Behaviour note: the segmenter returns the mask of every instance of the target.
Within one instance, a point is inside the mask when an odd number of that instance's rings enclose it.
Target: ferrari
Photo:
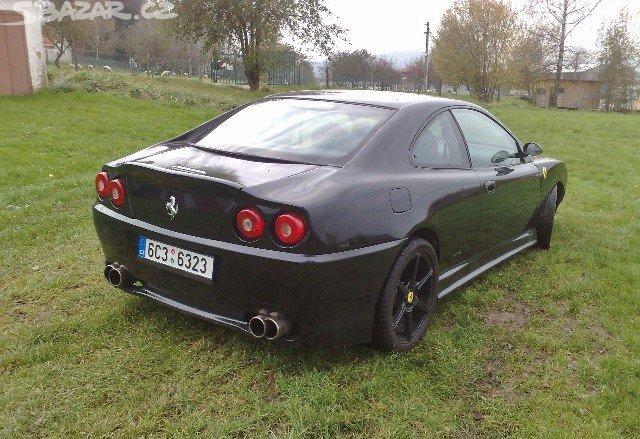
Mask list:
[[[253,337],[299,347],[322,348],[369,343],[383,351],[404,352],[414,348],[424,336],[439,299],[520,252],[533,247],[550,248],[556,211],[566,195],[567,169],[564,162],[542,156],[542,148],[537,143],[522,143],[505,125],[481,107],[468,102],[406,93],[328,90],[281,94],[261,99],[224,114],[183,135],[106,164],[95,179],[96,199],[92,215],[105,258],[104,275],[112,286]]]

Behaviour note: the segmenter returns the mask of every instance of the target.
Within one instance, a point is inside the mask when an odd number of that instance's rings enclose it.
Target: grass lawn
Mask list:
[[[28,97],[0,98],[0,435],[8,437],[113,436],[304,437],[638,437],[640,433],[640,268],[640,116],[533,109],[511,100],[490,108],[524,140],[541,142],[547,154],[567,161],[571,181],[558,216],[553,250],[526,252],[443,300],[421,347],[407,355],[383,355],[364,346],[330,351],[299,351],[255,341],[112,289],[102,278],[103,258],[89,213],[94,199],[93,178],[103,163],[188,130],[232,104],[252,98],[248,91],[195,84],[179,77],[148,85],[133,84],[122,75],[122,83],[113,89],[67,92],[77,86],[63,86]],[[197,102],[161,97],[173,90],[181,97],[192,94],[209,98]],[[132,90],[161,89],[157,96]]]

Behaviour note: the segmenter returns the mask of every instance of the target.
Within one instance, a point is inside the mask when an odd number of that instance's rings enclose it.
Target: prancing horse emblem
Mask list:
[[[178,213],[179,211],[179,207],[174,196],[171,196],[169,201],[166,205],[166,208],[167,212],[171,218],[172,221]]]

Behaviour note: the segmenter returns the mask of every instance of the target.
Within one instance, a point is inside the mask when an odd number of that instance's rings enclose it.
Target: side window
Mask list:
[[[452,111],[462,131],[468,146],[472,163],[475,168],[480,168],[515,165],[521,163],[520,156],[516,140],[498,124],[490,118],[480,112],[467,109],[454,109]]]
[[[421,167],[453,169],[469,168],[468,159],[464,145],[455,122],[449,112],[444,112],[434,118],[422,132],[416,141],[412,150],[412,162],[416,165]]]

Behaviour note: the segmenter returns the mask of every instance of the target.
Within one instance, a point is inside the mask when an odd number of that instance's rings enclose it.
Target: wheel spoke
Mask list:
[[[433,275],[433,270],[430,270],[428,274],[420,282],[416,283],[416,288],[418,291],[422,289],[427,282]]]
[[[417,255],[415,259],[415,264],[413,268],[412,276],[411,278],[410,285],[416,285],[420,262],[420,255]]]
[[[400,324],[404,315],[405,315],[407,308],[406,304],[404,300],[403,299],[396,314],[394,317],[394,322],[393,327],[394,331]]]
[[[413,334],[414,330],[414,323],[413,312],[407,312],[406,315],[406,330],[407,328],[406,337],[411,338]]]

